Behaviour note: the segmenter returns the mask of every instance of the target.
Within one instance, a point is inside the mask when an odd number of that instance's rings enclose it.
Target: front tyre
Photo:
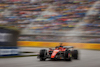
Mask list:
[[[70,50],[66,50],[64,54],[64,59],[67,61],[72,61],[72,55]]]
[[[74,59],[78,59],[78,50],[73,50],[73,57]]]
[[[43,58],[40,58],[40,61],[45,61],[47,59]]]
[[[45,61],[47,57],[47,50],[43,49],[41,50],[40,51],[40,61]]]

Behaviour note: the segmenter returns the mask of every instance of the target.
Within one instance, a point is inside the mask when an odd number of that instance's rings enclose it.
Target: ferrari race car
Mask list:
[[[46,49],[44,49],[40,50],[40,52],[38,56],[38,59],[39,57],[40,61],[44,61],[48,58],[52,60],[64,59],[64,60],[68,61],[72,61],[72,58],[77,59],[78,59],[78,50],[74,49],[74,47],[72,46],[65,46],[63,47],[55,47],[55,49],[49,48],[48,52]]]

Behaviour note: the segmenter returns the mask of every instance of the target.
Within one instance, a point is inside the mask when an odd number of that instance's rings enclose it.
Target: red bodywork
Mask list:
[[[49,50],[49,51],[53,51],[52,55],[51,53],[51,58],[54,58],[58,52],[63,51],[67,50],[65,49],[67,48],[59,47],[61,48],[57,48],[53,50]]]

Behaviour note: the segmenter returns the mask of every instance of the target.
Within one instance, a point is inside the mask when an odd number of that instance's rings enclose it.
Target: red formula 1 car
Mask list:
[[[78,59],[78,50],[75,50],[74,47],[70,46],[66,46],[62,47],[58,46],[60,47],[55,47],[55,49],[50,48],[48,51],[45,49],[40,50],[39,56],[37,57],[41,60],[39,61],[44,61],[48,58],[52,60],[64,59],[65,60],[72,61],[72,58],[77,59]]]

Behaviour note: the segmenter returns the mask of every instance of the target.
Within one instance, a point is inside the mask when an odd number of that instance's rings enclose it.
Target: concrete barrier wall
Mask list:
[[[18,46],[21,47],[52,47],[59,46],[61,42],[42,42],[28,41],[18,41]],[[100,44],[94,43],[70,43],[62,42],[64,46],[74,46],[75,48],[86,49],[95,49],[100,50]]]

